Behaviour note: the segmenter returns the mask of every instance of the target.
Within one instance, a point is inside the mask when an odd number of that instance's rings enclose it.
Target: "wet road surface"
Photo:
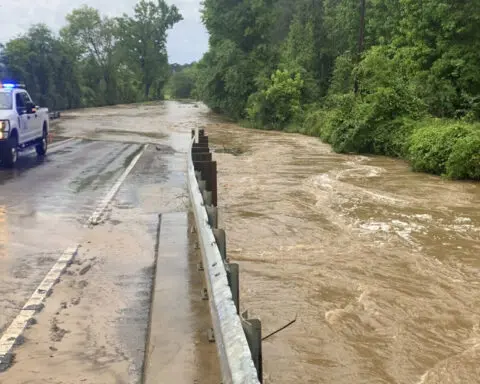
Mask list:
[[[480,185],[476,183],[447,181],[437,177],[411,172],[403,161],[379,157],[337,155],[316,139],[297,135],[241,129],[218,119],[204,125],[217,152],[220,216],[221,225],[226,228],[229,258],[240,263],[241,306],[261,318],[264,335],[281,327],[299,315],[294,324],[263,343],[265,383],[416,383],[421,384],[478,383],[480,375],[480,225]]]
[[[79,140],[75,140],[54,148],[43,161],[33,155],[21,156],[18,170],[0,170],[0,232],[1,237],[0,261],[0,331],[6,327],[24,304],[64,250],[77,242],[81,236],[82,226],[93,212],[97,204],[128,164],[129,159],[142,147],[136,144],[107,143]]]
[[[75,244],[81,244],[73,264],[55,287],[44,308],[36,317],[36,323],[25,332],[23,344],[16,348],[13,364],[4,372],[0,372],[0,384],[35,383],[141,383],[145,353],[155,256],[155,247],[159,213],[188,212],[188,197],[186,186],[186,151],[191,130],[197,123],[198,108],[191,107],[193,113],[184,114],[182,104],[166,106],[153,104],[143,107],[117,107],[84,111],[73,117],[65,113],[65,119],[56,123],[56,137],[76,137],[51,149],[44,160],[38,160],[34,154],[21,156],[18,171],[0,170],[1,205],[0,309],[1,331],[5,329],[63,251]],[[210,343],[199,327],[208,317],[208,306],[200,298],[202,282],[194,276],[183,285],[195,293],[191,306],[177,308],[171,316],[196,316],[200,321],[180,323],[177,331],[191,334],[185,347],[192,351],[191,360],[183,362],[188,368],[183,377],[185,382],[209,383],[218,379],[215,345]],[[112,200],[98,225],[91,227],[84,225],[146,142],[148,146]],[[96,132],[111,124],[113,131],[94,138]],[[142,134],[124,133],[136,125],[142,126]],[[142,121],[142,113],[136,113],[143,108],[148,108],[148,121]],[[183,368],[172,365],[173,375]],[[175,294],[164,299],[176,302]],[[118,110],[130,111],[120,116]]]

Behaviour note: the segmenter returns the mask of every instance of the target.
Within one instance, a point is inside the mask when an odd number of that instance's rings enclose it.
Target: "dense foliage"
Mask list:
[[[103,17],[96,9],[86,6],[73,10],[66,18],[66,25],[57,36],[43,24],[35,25],[24,35],[7,42],[4,46],[0,46],[0,78],[25,83],[33,99],[39,104],[56,110],[79,107],[96,106],[133,102],[151,99],[159,99],[163,97],[163,88],[170,74],[166,49],[167,31],[182,18],[176,6],[168,6],[164,0],[140,0],[134,8],[133,14],[115,18]]]
[[[321,137],[338,152],[357,152],[392,155],[409,159],[414,169],[459,178],[480,179],[480,72],[480,0],[252,0],[204,0],[203,19],[210,35],[210,49],[196,67],[196,95],[212,108],[235,119],[248,121],[251,126],[292,130]]]
[[[171,64],[171,75],[165,89],[165,96],[169,98],[178,99],[191,99],[196,97],[196,88],[197,72],[198,74],[196,63],[182,65],[178,64]]]

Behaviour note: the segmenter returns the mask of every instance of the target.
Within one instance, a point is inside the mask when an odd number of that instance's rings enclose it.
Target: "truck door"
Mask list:
[[[24,112],[22,116],[26,116],[26,133],[23,142],[32,140],[40,136],[39,131],[40,120],[38,117],[38,113],[35,111],[28,113],[27,106],[32,103],[31,99],[25,91],[22,91],[18,93],[23,101],[24,108]]]
[[[34,112],[29,115],[30,116],[29,123],[29,129],[31,132],[32,136],[30,140],[36,139],[43,136],[42,135],[43,127],[42,120],[39,116],[36,106]],[[28,92],[24,91],[25,92],[22,92],[26,105],[30,104],[34,106],[35,106]]]
[[[30,140],[28,136],[31,136],[29,125],[30,118],[26,113],[26,108],[25,101],[21,93],[16,93],[15,98],[16,108],[18,116],[18,121],[19,127],[18,125],[19,137],[19,144],[23,143]]]

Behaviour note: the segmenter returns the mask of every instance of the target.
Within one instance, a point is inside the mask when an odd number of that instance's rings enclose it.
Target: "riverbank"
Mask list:
[[[401,117],[388,121],[358,115],[351,111],[340,108],[319,109],[306,113],[303,122],[289,125],[282,131],[293,133],[299,133],[320,138],[324,142],[331,145],[333,150],[338,153],[385,155],[391,157],[405,159],[410,165],[413,172],[424,172],[456,180],[480,180],[480,123],[471,123],[458,120],[431,118],[425,117],[417,119]],[[245,120],[241,125],[247,128],[270,129],[253,125]]]

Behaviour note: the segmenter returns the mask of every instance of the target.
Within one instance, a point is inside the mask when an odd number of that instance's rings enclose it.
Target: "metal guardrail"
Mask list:
[[[60,112],[56,111],[52,112],[49,112],[49,119],[51,120],[60,118]]]
[[[188,159],[188,186],[202,258],[202,262],[199,269],[204,271],[206,286],[205,293],[209,303],[214,339],[216,343],[219,358],[222,377],[222,384],[258,384],[263,382],[263,377],[261,339],[261,322],[257,319],[249,319],[247,311],[240,315],[239,310],[239,273],[238,264],[230,264],[226,256],[226,247],[225,230],[218,229],[217,210],[217,181],[216,162],[212,160],[212,154],[209,149],[208,139],[203,130],[195,129],[192,133],[192,137]]]

